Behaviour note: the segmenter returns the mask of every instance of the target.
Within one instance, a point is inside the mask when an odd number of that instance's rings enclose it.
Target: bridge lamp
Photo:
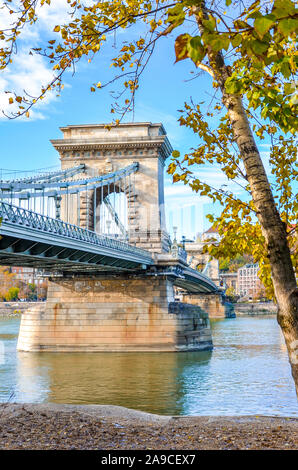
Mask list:
[[[178,227],[177,226],[173,226],[173,227],[174,241],[173,239],[174,243],[176,240],[176,236]]]

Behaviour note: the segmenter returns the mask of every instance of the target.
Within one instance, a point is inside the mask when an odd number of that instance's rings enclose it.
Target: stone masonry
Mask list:
[[[170,154],[172,149],[162,124],[144,123],[128,123],[113,127],[109,131],[104,124],[68,126],[61,129],[65,138],[50,141],[60,154],[62,170],[84,163],[89,176],[106,174],[126,167],[134,162],[139,162],[139,170],[134,176],[134,196],[128,193],[126,188],[118,188],[117,191],[123,191],[130,200],[128,217],[129,227],[129,241],[139,247],[156,252],[167,252],[169,248],[169,238],[166,230],[164,204],[164,170],[165,160]],[[80,203],[73,202],[71,211],[72,217],[70,222],[93,230],[92,222],[94,210],[93,203],[93,195],[82,192]],[[65,197],[61,209],[61,219],[67,221]],[[102,202],[99,193],[96,199],[98,205]],[[78,209],[80,213],[80,223],[78,223]],[[87,214],[89,219],[86,224]]]
[[[236,316],[234,310],[234,306],[232,303],[226,302],[221,294],[195,294],[189,295],[183,295],[183,301],[189,304],[200,306],[206,313],[207,311],[210,318],[233,318]]]
[[[164,277],[151,277],[127,275],[111,276],[92,278],[86,276],[73,279],[52,279],[49,283],[49,299],[42,309],[32,307],[22,318],[18,347],[19,350],[28,351],[111,351],[175,351],[212,349],[212,341],[208,316],[201,308],[174,302],[172,283]]]

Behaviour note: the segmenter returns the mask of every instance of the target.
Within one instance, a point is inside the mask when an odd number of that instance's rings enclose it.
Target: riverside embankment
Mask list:
[[[282,449],[289,450],[298,449],[298,419],[290,418],[255,416],[164,416],[145,413],[116,406],[88,405],[20,404],[9,404],[0,404],[0,449],[60,449],[64,450],[79,449],[113,450],[144,449],[170,449],[185,450],[218,449],[225,450],[248,449]]]
[[[277,313],[277,305],[272,302],[239,302],[234,304],[234,309],[236,316],[251,315],[257,315],[255,316],[262,315],[276,315]]]
[[[0,302],[0,317],[13,316],[22,314],[22,313],[28,309],[33,306],[38,306],[42,307],[44,304],[44,302]]]

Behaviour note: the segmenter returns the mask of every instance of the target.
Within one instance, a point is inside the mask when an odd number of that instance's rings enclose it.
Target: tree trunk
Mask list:
[[[209,47],[208,54],[209,62],[222,93],[222,102],[227,109],[235,140],[237,144],[246,172],[262,233],[265,239],[267,255],[269,259],[274,290],[278,306],[278,322],[282,330],[286,343],[297,395],[298,397],[298,290],[287,240],[286,228],[279,215],[265,170],[250,127],[248,119],[240,95],[228,94],[225,90],[225,82],[229,75],[229,71],[224,62],[222,52],[214,53]],[[197,20],[201,33],[203,28],[200,18],[198,15]],[[205,6],[202,1],[201,8],[206,17]]]
[[[298,397],[298,292],[293,266],[290,255],[290,251],[287,241],[287,235],[285,226],[281,219],[276,207],[264,167],[254,140],[240,96],[229,95],[222,89],[223,96],[222,100],[227,109],[234,136],[244,164],[259,222],[265,239],[267,255],[269,259],[274,290],[278,306],[278,313],[277,318],[284,335],[287,347],[297,394]]]

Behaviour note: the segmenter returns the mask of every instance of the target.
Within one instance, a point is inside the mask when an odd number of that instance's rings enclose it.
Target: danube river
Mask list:
[[[16,347],[20,318],[0,317],[0,402],[45,402],[77,404],[113,404],[155,413],[177,415],[262,415],[298,416],[298,406],[284,342],[275,317],[264,316],[219,320],[213,320],[212,325],[214,348],[213,352],[171,353],[33,353],[17,352]]]

